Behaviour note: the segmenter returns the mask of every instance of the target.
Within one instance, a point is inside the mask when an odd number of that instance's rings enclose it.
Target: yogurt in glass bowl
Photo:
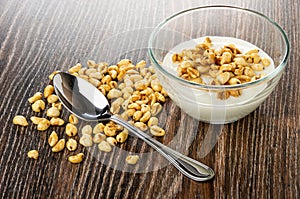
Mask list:
[[[257,108],[270,94],[274,89],[282,75],[288,59],[290,50],[288,38],[282,28],[269,18],[260,13],[250,10],[242,8],[230,6],[204,6],[185,10],[170,17],[161,22],[150,35],[148,52],[153,65],[160,81],[172,100],[185,112],[192,117],[205,122],[216,124],[223,124],[233,122],[247,115]],[[251,81],[242,81],[237,84],[231,84],[227,82],[211,83],[216,81],[210,76],[212,68],[216,68],[217,74],[225,72],[218,70],[225,64],[232,64],[233,62],[234,67],[231,71],[227,71],[231,78],[235,78],[235,70],[242,66],[235,64],[236,58],[243,56],[253,49],[257,50],[259,57],[268,60],[268,65],[259,71],[254,71],[257,78],[251,78]],[[210,48],[206,51],[211,52],[215,52],[211,65],[199,62],[200,63],[193,62],[193,68],[200,73],[200,77],[194,78],[188,78],[184,75],[180,74],[178,69],[186,60],[190,61],[186,54],[178,60],[174,60],[174,55],[182,55],[182,52],[188,50],[195,50],[208,37],[211,41]],[[238,53],[232,56],[232,60],[228,63],[220,61],[223,55],[216,52],[226,46],[234,46],[238,49]],[[223,93],[230,93],[233,91],[238,92],[239,96],[229,95],[225,97],[219,97]],[[201,71],[197,66],[203,67],[212,67],[205,71]],[[251,63],[246,68],[253,68],[255,63]],[[193,81],[197,78],[202,81]]]

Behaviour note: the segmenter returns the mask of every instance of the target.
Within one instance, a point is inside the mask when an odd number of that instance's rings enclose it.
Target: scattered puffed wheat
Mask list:
[[[29,159],[30,158],[37,160],[39,155],[39,154],[37,150],[30,150],[27,154]]]
[[[53,94],[54,90],[54,87],[51,85],[47,85],[44,90],[44,97],[47,98],[49,97],[47,96],[51,96],[49,95]]]
[[[40,111],[45,109],[45,102],[44,101],[40,99],[41,100],[36,100],[32,105],[32,110],[35,112],[40,112]]]
[[[127,156],[125,160],[128,164],[132,164],[132,165],[136,164],[139,159],[139,156],[137,155],[131,155]]]
[[[50,121],[48,119],[42,118],[42,120],[38,123],[37,128],[37,130],[42,131],[47,130],[50,126]]]
[[[105,152],[110,152],[112,149],[111,145],[107,142],[105,141],[103,141],[98,144],[98,149]]]
[[[83,134],[80,139],[79,142],[80,144],[86,147],[91,147],[93,145],[92,136],[89,134]]]
[[[23,126],[28,126],[28,123],[25,117],[21,115],[16,115],[13,119],[13,124]]]
[[[78,120],[77,116],[73,115],[75,114],[70,114],[68,120],[69,118],[69,123],[74,124],[74,125],[78,124],[79,121]]]
[[[28,99],[29,103],[33,103],[38,100],[42,99],[43,94],[40,92],[35,93],[32,97],[31,97]]]
[[[48,139],[48,144],[52,147],[57,144],[58,140],[58,136],[56,132],[54,131],[53,130]]]
[[[77,148],[77,141],[75,139],[71,138],[67,140],[69,141],[66,142],[66,148],[70,151],[75,151]]]
[[[82,162],[84,155],[83,153],[81,153],[71,156],[68,157],[68,161],[75,164]]]
[[[60,139],[52,148],[52,152],[59,152],[63,150],[65,146],[65,139]]]
[[[69,123],[66,125],[65,132],[69,137],[71,137],[77,135],[77,127],[73,124]]]

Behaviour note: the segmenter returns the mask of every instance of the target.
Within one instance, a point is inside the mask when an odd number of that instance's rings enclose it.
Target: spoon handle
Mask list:
[[[131,132],[144,141],[156,150],[172,163],[174,166],[186,176],[196,181],[204,181],[212,179],[214,176],[214,171],[209,167],[203,164],[176,151],[164,145],[143,132],[125,121],[114,115],[112,115],[110,119],[111,120],[123,126],[129,130]]]

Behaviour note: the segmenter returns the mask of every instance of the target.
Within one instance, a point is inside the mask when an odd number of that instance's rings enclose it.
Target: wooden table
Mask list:
[[[96,53],[102,48],[98,44],[121,32],[126,33],[136,29],[152,28],[168,16],[184,9],[202,5],[209,5],[211,1],[188,1],[130,0],[126,1],[92,0],[15,0],[7,1],[1,0],[0,5],[0,64],[1,70],[0,81],[1,89],[0,102],[0,198],[300,198],[300,133],[299,129],[300,91],[299,81],[300,75],[299,63],[300,17],[299,0],[243,1],[215,1],[215,3],[236,5],[256,10],[263,13],[276,21],[287,32],[291,45],[291,55],[281,81],[274,91],[260,107],[246,117],[236,122],[221,127],[198,122],[183,113],[170,101],[165,105],[166,113],[172,113],[167,121],[169,132],[160,141],[212,167],[216,174],[212,181],[200,183],[190,180],[181,174],[171,165],[166,164],[161,156],[156,154],[148,157],[145,163],[130,167],[117,159],[118,155],[99,153],[97,148],[88,149],[79,147],[85,154],[85,159],[81,164],[75,165],[68,162],[67,157],[72,153],[65,150],[57,154],[52,153],[47,143],[48,136],[54,128],[61,137],[65,136],[62,128],[56,127],[40,133],[31,122],[28,127],[19,127],[12,124],[12,118],[17,114],[22,114],[28,118],[33,114],[27,101],[36,91],[41,91],[49,82],[47,77],[53,70],[65,70],[78,62],[85,63],[89,58],[104,62],[106,58]],[[142,154],[153,151],[145,143],[130,136],[129,141],[119,147],[126,151]],[[219,134],[208,139],[211,143],[218,141],[210,151],[201,151],[206,133],[211,128],[219,128]],[[38,160],[28,159],[27,152],[32,149],[39,149],[40,156]],[[181,122],[188,132],[182,136],[175,133]],[[115,160],[120,165],[125,164],[123,168],[113,166]]]

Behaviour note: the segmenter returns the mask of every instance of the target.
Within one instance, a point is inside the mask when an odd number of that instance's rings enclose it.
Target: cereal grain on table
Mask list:
[[[50,121],[48,119],[44,118],[42,118],[42,119],[37,125],[37,130],[42,131],[43,131],[47,130],[50,126]]]
[[[33,96],[28,99],[29,103],[33,103],[38,100],[42,99],[43,95],[41,92],[36,92]]]
[[[58,137],[57,133],[54,131],[53,130],[48,139],[48,144],[52,147],[56,145],[58,141],[59,138]]]
[[[28,157],[29,158],[37,160],[39,156],[39,152],[36,150],[31,150],[27,153]]]
[[[44,98],[48,98],[49,96],[53,94],[54,90],[54,86],[52,85],[47,85],[44,89]]]
[[[126,157],[125,161],[129,164],[133,165],[136,164],[139,159],[139,156],[137,155],[130,155]]]
[[[23,126],[28,126],[28,123],[25,117],[21,115],[16,115],[13,119],[13,124]]]
[[[65,147],[65,139],[60,139],[52,148],[52,152],[58,152],[62,151]]]
[[[65,131],[66,135],[68,135],[70,137],[77,135],[78,129],[77,131],[77,127],[73,124],[69,123],[66,125]]]
[[[81,162],[82,162],[83,158],[84,158],[84,154],[82,153],[81,153],[71,156],[68,157],[68,161],[72,163],[77,164]]]
[[[77,148],[77,141],[75,139],[71,138],[70,137],[66,143],[66,148],[70,151],[75,151]]]

